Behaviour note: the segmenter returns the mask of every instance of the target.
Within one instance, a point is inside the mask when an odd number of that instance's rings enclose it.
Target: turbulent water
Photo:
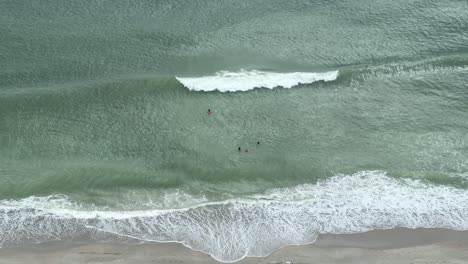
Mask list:
[[[264,256],[285,245],[313,243],[319,234],[339,234],[400,227],[468,230],[468,1],[430,0],[268,1],[256,0],[178,1],[48,1],[0,0],[0,247],[14,247],[28,243],[54,240],[101,241],[135,239],[145,241],[175,241],[210,254],[217,260],[231,262],[247,256]]]

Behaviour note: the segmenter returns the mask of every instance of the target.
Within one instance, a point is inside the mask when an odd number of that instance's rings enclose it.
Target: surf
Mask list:
[[[176,79],[191,91],[214,91],[225,92],[248,91],[257,88],[264,88],[271,89],[279,87],[286,88],[290,88],[302,84],[308,84],[320,81],[330,82],[336,80],[338,76],[338,71],[319,72],[291,72],[285,73],[254,70],[241,70],[236,72],[224,71],[219,71],[213,75],[198,77],[176,77]]]
[[[162,210],[129,210],[123,211],[82,204],[64,195],[45,197],[31,197],[19,200],[0,200],[0,247],[16,246],[26,242],[38,242],[81,238],[95,240],[113,240],[117,237],[159,242],[179,242],[192,249],[204,252],[223,262],[233,262],[249,256],[266,256],[285,245],[300,245],[314,243],[319,234],[345,234],[396,228],[444,228],[456,230],[468,230],[468,209],[461,205],[468,204],[468,191],[454,187],[435,185],[421,180],[392,178],[382,171],[364,171],[349,175],[338,175],[314,184],[303,184],[295,186],[272,189],[262,193],[234,198],[221,201],[209,201],[185,208]]]

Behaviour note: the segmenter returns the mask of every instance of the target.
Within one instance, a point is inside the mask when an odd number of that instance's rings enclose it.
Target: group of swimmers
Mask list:
[[[242,151],[241,147],[238,147],[238,151],[241,152]],[[248,152],[248,151],[247,147],[244,151],[244,152]],[[257,145],[260,145],[260,143],[261,142],[257,141]]]
[[[213,112],[209,109],[208,109],[207,113],[208,115],[212,115]],[[242,151],[241,147],[238,147],[238,151],[241,152],[242,152]],[[257,141],[257,146],[261,144],[259,143],[261,142]],[[244,152],[248,152],[248,151],[247,147],[244,151]]]

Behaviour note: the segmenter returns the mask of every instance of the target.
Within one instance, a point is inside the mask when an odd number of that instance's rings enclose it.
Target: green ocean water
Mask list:
[[[320,186],[331,192],[342,188],[348,178],[365,181],[349,185],[349,190],[378,188],[387,198],[372,197],[378,203],[416,193],[424,198],[445,194],[431,208],[450,205],[459,219],[446,224],[438,220],[437,209],[427,209],[421,217],[411,220],[404,217],[416,205],[401,206],[401,221],[383,227],[384,219],[348,230],[354,232],[375,228],[408,227],[405,221],[422,223],[413,227],[439,227],[467,230],[468,171],[468,2],[452,0],[434,1],[304,1],[84,1],[0,1],[0,212],[5,216],[0,222],[0,245],[16,245],[22,241],[43,241],[49,229],[36,230],[22,222],[25,232],[13,235],[9,232],[13,219],[23,219],[21,208],[54,214],[57,208],[78,211],[126,212],[176,209],[201,207],[211,212],[210,205],[221,208],[209,220],[225,219],[221,222],[236,232],[244,228],[235,224],[246,215],[242,213],[231,221],[218,216],[232,214],[231,201],[249,200],[249,205],[278,198],[275,193],[287,192],[292,204],[303,186],[313,186],[306,201],[315,201]],[[336,80],[305,83],[292,87],[263,88],[239,84],[239,92],[208,91],[219,84],[209,82],[220,71],[230,72],[303,73],[339,72]],[[196,231],[176,234],[160,230],[171,220],[153,223],[152,237],[135,235],[145,231],[119,223],[110,231],[105,224],[97,229],[148,240],[169,241],[190,241],[185,245],[208,252],[221,261],[239,260],[241,255],[236,247],[227,252],[194,239]],[[266,242],[251,242],[257,247],[247,247],[246,254],[267,254],[280,245],[294,243],[278,236]],[[199,78],[201,91],[192,91],[176,78]],[[263,222],[276,217],[265,213],[258,216]],[[261,79],[271,85],[276,81],[269,74]],[[395,182],[415,189],[392,189]],[[332,232],[334,227],[313,229],[319,233]],[[207,220],[181,216],[199,224]],[[301,228],[293,229],[305,237],[311,236]],[[239,79],[226,77],[220,81],[234,83]],[[56,237],[69,238],[64,228]],[[146,219],[154,220],[159,217],[144,214]],[[331,182],[338,187],[322,187]],[[238,146],[250,152],[238,152]]]

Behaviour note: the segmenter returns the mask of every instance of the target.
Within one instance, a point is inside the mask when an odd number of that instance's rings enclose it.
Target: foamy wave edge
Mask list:
[[[350,175],[339,175],[315,184],[306,184],[288,188],[272,189],[262,194],[218,202],[206,203],[189,208],[168,210],[122,211],[110,211],[103,208],[84,206],[62,195],[43,197],[31,197],[20,200],[0,200],[0,246],[6,247],[18,245],[24,242],[35,242],[73,239],[86,236],[96,239],[112,239],[102,234],[110,234],[147,241],[164,242],[179,242],[192,249],[210,254],[214,259],[224,262],[235,262],[245,257],[266,256],[285,245],[300,245],[313,243],[319,234],[332,233],[336,234],[357,233],[378,229],[407,228],[444,228],[456,230],[468,230],[468,191],[447,186],[434,185],[418,180],[390,178],[383,171],[365,171]]]
[[[190,90],[195,91],[215,91],[226,92],[247,91],[256,88],[265,88],[272,89],[277,87],[290,88],[302,84],[307,84],[319,81],[327,81],[325,82],[336,80],[338,76],[338,71],[332,71],[320,73],[310,72],[292,72],[286,73],[270,72],[254,70],[249,71],[241,70],[237,72],[221,71],[214,74],[216,75],[197,77],[176,77],[177,80]]]

